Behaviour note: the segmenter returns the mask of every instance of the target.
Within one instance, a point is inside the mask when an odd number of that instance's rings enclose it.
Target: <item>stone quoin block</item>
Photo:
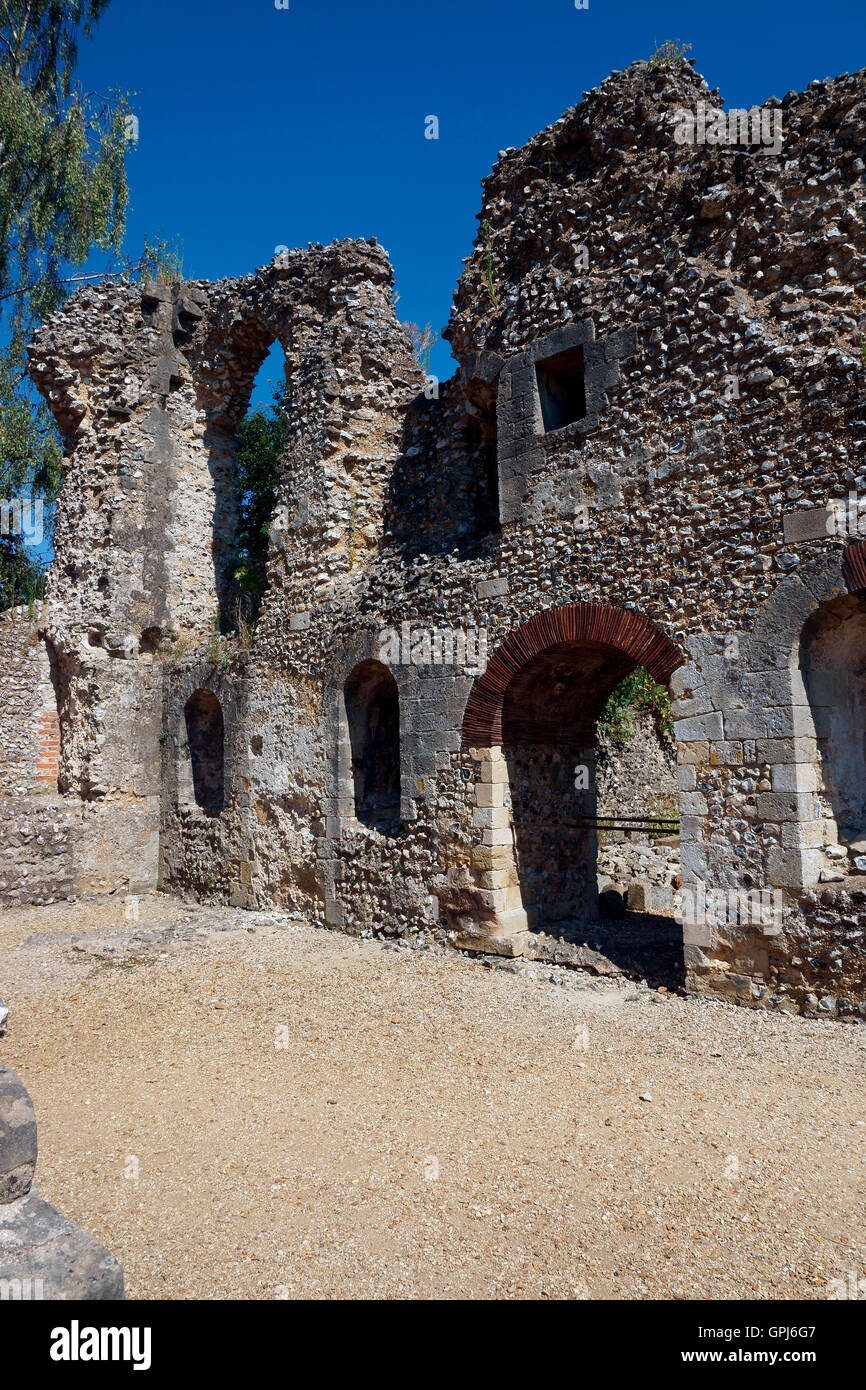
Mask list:
[[[676,721],[675,731],[677,739],[685,743],[690,743],[713,740],[721,740],[724,734],[722,714],[718,712],[714,712],[696,717]]]
[[[797,890],[816,882],[826,861],[822,850],[809,848],[801,849],[770,846],[767,853],[767,873],[770,884],[774,887],[787,888]]]
[[[677,759],[678,765],[685,765],[689,764],[702,765],[707,763],[709,756],[709,743],[705,740],[698,740],[691,742],[677,740]]]
[[[749,710],[728,710],[723,717],[725,741],[748,739],[757,739],[766,737],[768,731],[766,715]]]
[[[817,757],[817,745],[814,738],[790,737],[791,738],[761,739],[756,740],[756,756],[758,761],[769,765],[804,763],[814,765]]]
[[[813,793],[818,790],[818,777],[816,767],[811,763],[783,763],[774,765],[771,769],[772,791],[776,792]]]
[[[783,518],[783,529],[785,542],[794,544],[814,540],[823,540],[835,533],[835,515],[831,508],[824,507],[786,512]]]
[[[678,790],[684,792],[694,791],[696,787],[696,771],[694,765],[683,764],[677,767],[676,772]]]
[[[814,818],[815,808],[815,797],[809,793],[793,792],[771,792],[758,795],[756,799],[758,818],[774,822],[810,820]]]

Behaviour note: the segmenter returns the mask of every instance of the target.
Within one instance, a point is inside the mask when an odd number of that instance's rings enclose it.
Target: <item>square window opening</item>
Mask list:
[[[584,356],[582,347],[575,347],[538,362],[535,367],[544,431],[548,432],[562,428],[584,418],[586,414],[586,401],[584,375]]]

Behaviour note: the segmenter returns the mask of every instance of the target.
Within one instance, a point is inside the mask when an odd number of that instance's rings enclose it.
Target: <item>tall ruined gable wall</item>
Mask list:
[[[320,612],[380,543],[385,491],[401,441],[403,411],[424,380],[393,311],[391,265],[375,242],[342,242],[283,255],[259,273],[237,280],[111,287],[79,293],[44,326],[31,349],[31,370],[63,429],[68,453],[56,527],[57,551],[41,626],[57,654],[60,697],[60,789],[96,811],[94,844],[111,824],[125,823],[124,846],[116,847],[118,882],[142,882],[142,854],[150,881],[174,881],[174,837],[168,832],[161,866],[154,846],[163,784],[170,817],[177,759],[186,753],[183,714],[174,705],[192,670],[203,687],[244,659],[238,643],[218,634],[236,626],[237,505],[234,431],[247,406],[254,376],[274,340],[281,342],[286,357],[288,442],[281,473],[268,562],[270,583],[256,637],[254,658],[264,722],[275,706],[282,738],[265,760],[270,795],[280,795],[295,729],[320,713],[321,695],[305,690],[302,709],[286,711],[284,684],[273,676],[292,658],[292,644],[307,651],[312,609]],[[187,835],[203,839],[202,886],[219,885],[224,875],[214,871],[213,825],[192,813]]]
[[[798,554],[785,540],[783,515],[846,494],[861,468],[866,408],[858,327],[866,254],[864,160],[866,101],[862,74],[787,96],[780,105],[785,142],[780,156],[674,143],[677,112],[715,99],[691,68],[650,70],[639,64],[610,78],[523,149],[504,152],[485,185],[481,218],[490,226],[491,272],[498,308],[489,300],[487,243],[481,235],[458,287],[448,336],[465,372],[479,351],[510,359],[560,327],[591,320],[597,341],[634,345],[615,373],[607,347],[596,368],[608,404],[591,430],[533,440],[531,452],[506,439],[521,521],[567,527],[567,565],[588,576],[601,567],[614,571],[620,594],[678,635],[707,626],[749,624],[780,578],[797,564]],[[517,570],[545,576],[544,554],[526,543],[525,525],[502,557]],[[569,524],[572,500],[586,503],[592,523],[582,534]],[[524,422],[505,416],[504,428],[518,434]]]

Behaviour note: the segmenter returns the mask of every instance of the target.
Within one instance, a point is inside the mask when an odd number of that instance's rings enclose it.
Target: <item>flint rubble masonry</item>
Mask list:
[[[800,645],[806,623],[843,624],[853,653],[866,579],[858,537],[827,534],[812,518],[865,481],[866,396],[857,325],[866,273],[866,86],[861,72],[767,102],[784,147],[676,143],[677,113],[721,104],[690,64],[654,69],[641,62],[613,74],[522,148],[503,150],[483,186],[480,232],[463,268],[446,334],[459,370],[432,398],[393,308],[391,264],[376,241],[348,240],[289,251],[251,275],[209,283],[89,286],[65,302],[30,347],[31,372],[64,432],[66,463],[47,598],[6,673],[11,700],[0,715],[5,826],[43,813],[75,840],[74,868],[60,846],[50,859],[53,892],[147,887],[249,907],[277,905],[351,932],[440,938],[514,953],[581,882],[589,904],[596,867],[591,837],[575,855],[568,718],[585,718],[581,746],[594,743],[594,715],[635,658],[604,636],[632,614],[680,654],[672,687],[680,802],[682,885],[785,892],[782,931],[719,924],[706,944],[684,946],[688,987],[754,1006],[848,1015],[866,1009],[866,893],[825,852],[866,827],[844,824],[845,730],[807,688],[818,649]],[[399,707],[399,819],[387,831],[357,820],[344,688],[358,664],[377,660],[378,634],[412,629],[485,631],[488,669],[506,681],[503,709],[518,745],[481,747],[463,722],[479,675],[437,662],[393,664]],[[267,593],[249,651],[232,636],[237,515],[234,439],[257,369],[277,339],[287,358],[287,438],[269,544]],[[224,730],[222,810],[189,804],[184,707],[198,691],[219,701]],[[557,608],[597,604],[593,641],[556,644]],[[505,641],[532,622],[552,636],[530,664],[502,656]],[[545,842],[548,864],[534,859],[532,899],[520,855]],[[37,665],[49,654],[51,699]]]

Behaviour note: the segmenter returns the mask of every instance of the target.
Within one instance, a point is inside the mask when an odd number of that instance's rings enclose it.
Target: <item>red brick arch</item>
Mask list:
[[[866,542],[859,540],[848,542],[842,566],[842,572],[850,593],[858,593],[866,589]]]
[[[656,623],[635,611],[597,602],[577,602],[541,612],[522,624],[503,641],[489,659],[486,671],[475,680],[467,702],[462,729],[464,747],[490,747],[502,744],[502,711],[505,692],[514,675],[537,655],[564,643],[584,641],[606,645],[632,658],[636,665],[644,666],[657,681],[666,685],[684,659],[680,651]]]

